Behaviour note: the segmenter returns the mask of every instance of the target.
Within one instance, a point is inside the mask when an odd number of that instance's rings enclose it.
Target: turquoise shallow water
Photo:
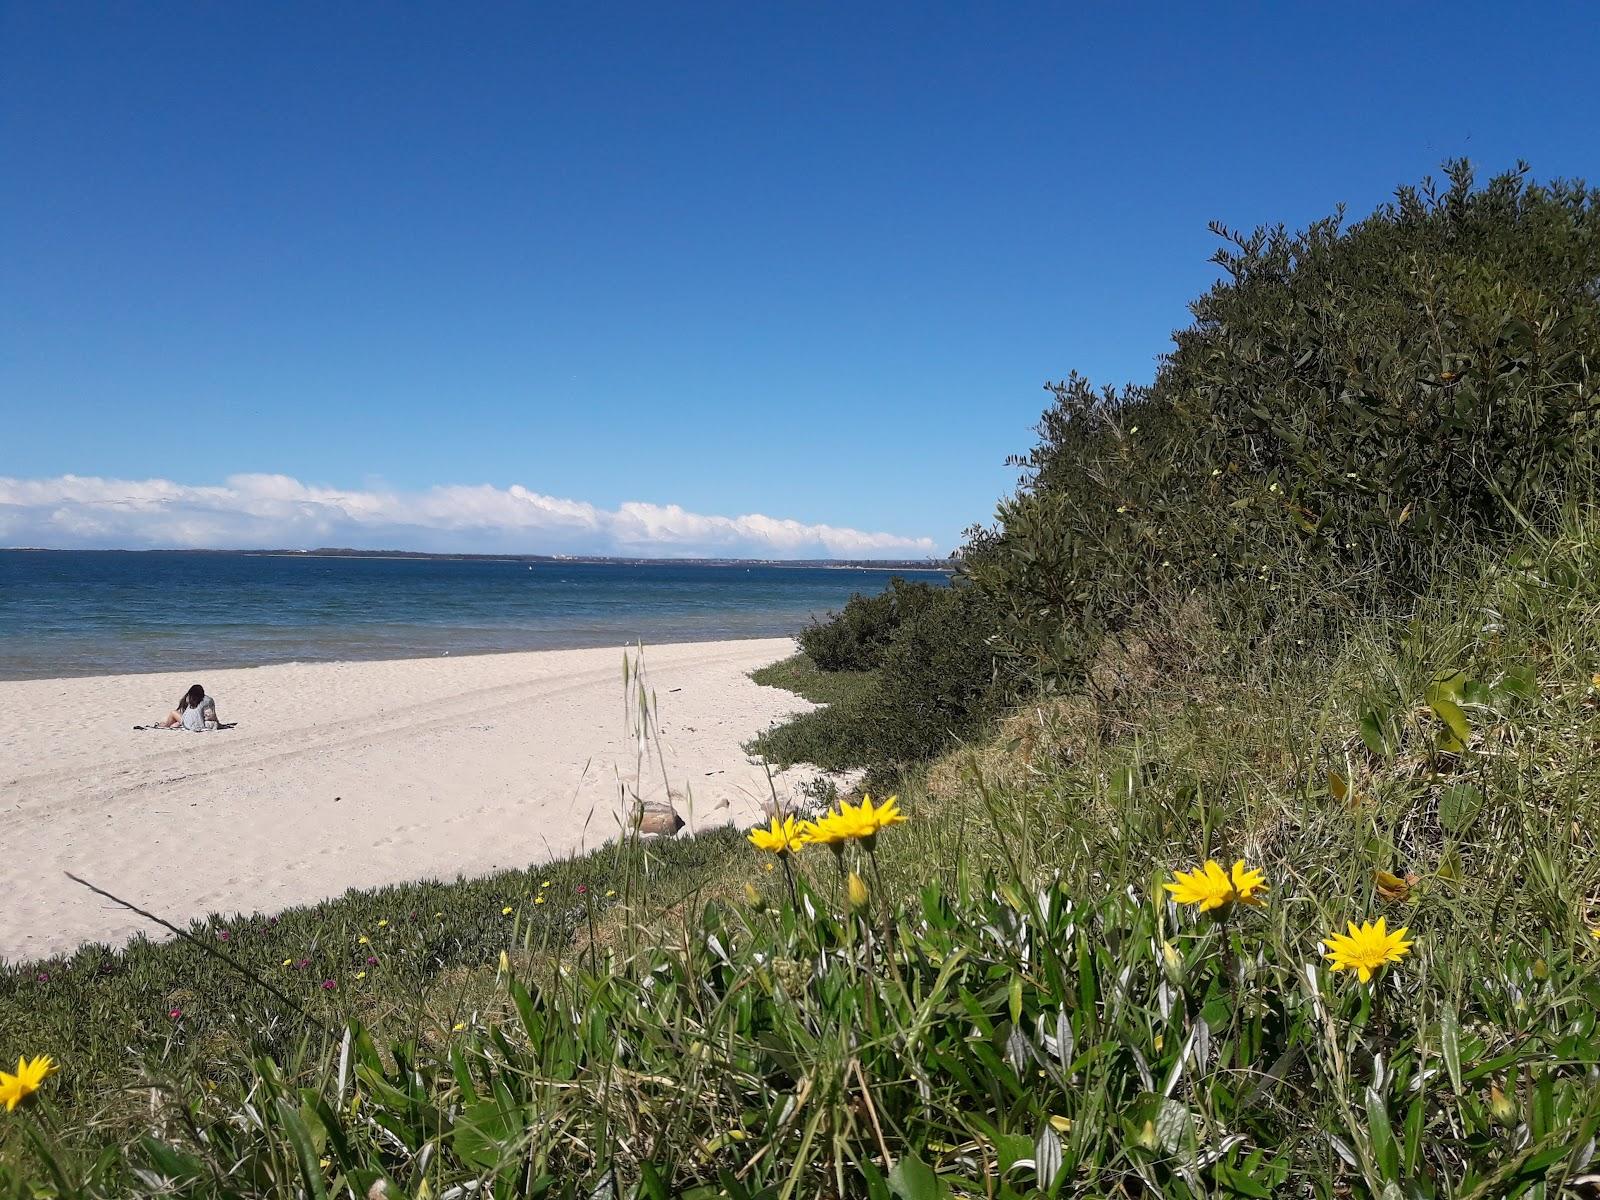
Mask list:
[[[855,592],[877,593],[892,576],[885,571],[756,565],[600,564],[338,558],[220,554],[0,551],[0,679],[200,669],[293,661],[372,659],[610,645],[636,640],[655,643],[792,635],[811,617],[839,607]],[[942,573],[907,571],[902,576],[943,583]]]

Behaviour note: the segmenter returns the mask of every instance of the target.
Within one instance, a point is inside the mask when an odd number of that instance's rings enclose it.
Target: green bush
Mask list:
[[[935,587],[898,581],[884,597],[852,599],[844,612],[806,632],[861,649],[869,643],[859,632],[869,627],[867,614],[892,613],[892,621],[873,627],[888,634],[871,652],[874,670],[825,670],[807,654],[755,673],[755,681],[791,689],[827,706],[795,718],[757,738],[751,748],[781,767],[804,761],[831,771],[868,767],[878,782],[886,773],[927,760],[945,750],[954,740],[972,735],[1019,690],[1020,683],[1009,662],[998,661],[988,639],[998,631],[985,596],[969,586]],[[829,661],[865,661],[865,654],[835,657]]]
[[[876,669],[901,623],[932,603],[945,588],[922,582],[914,582],[895,577],[884,592],[874,596],[853,595],[840,613],[828,613],[826,620],[815,620],[798,635],[802,651],[823,671],[867,671]]]
[[[871,702],[861,717],[870,723],[867,740],[874,764],[912,764],[936,756],[957,739],[971,736],[1014,695],[1016,682],[996,657],[987,638],[995,630],[986,597],[969,586],[960,586],[938,591],[933,599],[903,620],[884,652]]]
[[[1215,257],[1227,276],[1192,306],[1195,317],[1149,387],[1098,390],[1076,374],[1056,385],[1033,451],[1013,461],[1025,471],[1021,489],[967,548],[968,569],[1004,624],[1004,643],[1050,678],[1078,682],[1105,637],[1127,628],[1155,597],[1202,591],[1223,609],[1257,614],[1265,624],[1304,609],[1272,593],[1341,594],[1356,609],[1408,602],[1468,545],[1502,546],[1531,529],[1548,529],[1568,502],[1592,497],[1598,404],[1590,365],[1600,330],[1600,196],[1579,184],[1528,185],[1522,169],[1476,189],[1467,166],[1455,163],[1444,191],[1427,181],[1348,229],[1337,216],[1294,235],[1279,227],[1241,236],[1216,227],[1232,246]]]

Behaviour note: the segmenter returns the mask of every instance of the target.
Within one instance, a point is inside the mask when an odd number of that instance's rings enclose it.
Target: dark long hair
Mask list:
[[[205,696],[205,688],[198,683],[191,686],[180,700],[176,710],[181,713],[192,707],[198,706]]]

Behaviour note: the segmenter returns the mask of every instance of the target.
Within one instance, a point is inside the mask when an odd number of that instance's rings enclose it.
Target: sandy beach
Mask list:
[[[206,672],[0,682],[0,895],[0,960],[31,959],[69,950],[86,941],[120,942],[139,932],[161,932],[66,879],[68,870],[180,924],[211,911],[273,911],[358,889],[415,879],[479,874],[571,854],[616,837],[622,818],[621,787],[639,782],[646,799],[662,798],[669,783],[692,830],[730,822],[754,824],[769,793],[766,772],[740,746],[775,721],[812,706],[798,696],[752,683],[747,672],[794,652],[788,638],[663,645],[646,649],[645,668],[656,697],[662,757],[639,777],[638,749],[625,709],[621,647],[355,663],[305,663]],[[232,730],[200,734],[131,728],[161,718],[195,680],[206,686]],[[777,777],[780,794],[790,793],[813,773],[798,769]]]

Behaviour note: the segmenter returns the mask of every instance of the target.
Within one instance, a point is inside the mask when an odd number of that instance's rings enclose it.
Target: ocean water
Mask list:
[[[524,650],[792,635],[812,617],[841,607],[854,592],[875,594],[887,586],[891,572],[866,569],[728,565],[538,563],[99,551],[0,551],[0,679],[185,670],[296,661],[375,659]],[[904,571],[903,577],[945,582],[939,571]]]

